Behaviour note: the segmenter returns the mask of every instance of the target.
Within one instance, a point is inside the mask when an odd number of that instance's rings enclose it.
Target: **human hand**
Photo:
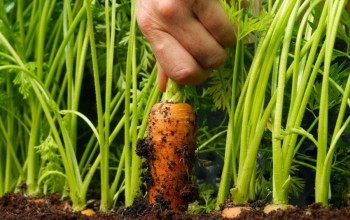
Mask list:
[[[160,90],[165,91],[168,77],[178,83],[192,85],[198,84],[207,79],[212,69],[221,65],[225,62],[226,55],[225,48],[233,44],[235,40],[233,28],[225,12],[217,0],[137,0],[137,20],[140,28],[152,47],[158,63],[158,75]]]

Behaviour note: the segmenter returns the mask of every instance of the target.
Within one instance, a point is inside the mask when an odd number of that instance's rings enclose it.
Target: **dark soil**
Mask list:
[[[71,208],[71,202],[68,200],[61,200],[59,195],[54,195],[40,198],[28,197],[18,194],[8,193],[0,199],[0,219],[134,219],[189,219],[198,219],[202,220],[207,219],[222,219],[220,212],[212,212],[208,214],[193,214],[186,212],[181,212],[177,213],[170,210],[163,210],[156,206],[148,206],[144,200],[137,200],[133,206],[127,208],[119,207],[104,213],[98,211],[98,202],[90,203],[87,208],[94,213],[92,216],[85,215],[80,212],[73,212]],[[251,205],[252,209],[249,211],[243,211],[238,219],[296,219],[300,220],[315,219],[337,219],[341,220],[350,219],[350,207],[334,208],[330,207],[326,208],[316,204],[283,211],[273,211],[267,215],[263,213],[263,204],[256,203]]]

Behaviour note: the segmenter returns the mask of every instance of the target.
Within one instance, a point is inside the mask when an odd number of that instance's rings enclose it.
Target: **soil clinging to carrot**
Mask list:
[[[142,167],[146,168],[142,175],[142,181],[145,182],[148,190],[148,199],[150,204],[157,204],[163,209],[171,209],[175,211],[182,211],[187,210],[188,204],[196,199],[198,194],[197,187],[191,182],[191,174],[195,156],[196,134],[196,116],[191,106],[185,103],[158,103],[152,109],[149,118],[148,125],[148,138],[139,140],[137,146],[137,154],[147,160]]]

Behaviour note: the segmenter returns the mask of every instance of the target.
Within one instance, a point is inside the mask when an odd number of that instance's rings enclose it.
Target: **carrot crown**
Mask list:
[[[169,79],[167,85],[166,92],[163,94],[162,101],[165,102],[181,103],[185,101],[185,99],[183,93],[183,85],[181,85]]]

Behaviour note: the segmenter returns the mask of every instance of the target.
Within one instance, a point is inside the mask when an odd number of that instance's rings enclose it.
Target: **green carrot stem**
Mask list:
[[[131,1],[131,14],[130,31],[130,35],[128,43],[127,55],[126,66],[125,91],[125,109],[124,114],[126,119],[124,126],[125,131],[124,138],[124,148],[126,149],[125,154],[125,205],[128,206],[132,205],[133,201],[133,195],[134,191],[132,188],[132,157],[133,153],[132,150],[133,148],[132,143],[135,141],[130,133],[130,129],[135,127],[133,120],[133,118],[130,123],[131,111],[135,108],[131,108],[131,90],[137,85],[133,85],[133,75],[136,74],[135,57],[134,52],[135,54],[136,40],[136,22],[135,5],[135,1]],[[136,105],[136,103],[133,104]]]
[[[278,77],[277,91],[277,97],[274,117],[273,136],[273,197],[273,201],[275,204],[284,203],[288,203],[288,190],[284,186],[289,177],[289,169],[286,173],[283,165],[283,160],[284,160],[281,147],[282,145],[282,139],[280,138],[282,130],[282,125],[283,105],[285,89],[286,77],[288,54],[291,40],[293,32],[293,28],[300,3],[300,1],[297,1],[289,18],[289,21],[287,26],[281,53]]]
[[[89,0],[85,0],[85,9],[87,17],[88,24],[87,28],[89,29],[90,45],[91,53],[92,57],[93,69],[94,80],[96,100],[97,111],[98,127],[100,143],[101,159],[101,203],[100,210],[106,211],[109,207],[110,202],[109,199],[110,198],[109,191],[109,170],[108,159],[109,161],[108,152],[108,146],[105,142],[104,127],[104,123],[102,105],[101,90],[100,85],[99,72],[96,49],[94,33],[93,22],[92,14]]]
[[[333,158],[334,148],[340,133],[342,133],[339,123],[337,126],[338,131],[334,134],[331,146],[327,153],[328,129],[328,92],[330,68],[331,66],[333,51],[341,16],[346,4],[347,0],[342,0],[338,1],[326,1],[324,8],[328,13],[327,33],[325,41],[326,47],[325,52],[324,69],[321,92],[318,133],[318,142],[316,172],[315,195],[315,201],[323,204],[324,205],[328,205],[328,196],[331,168],[331,162]],[[341,112],[338,116],[342,119]],[[344,104],[344,99],[341,103]]]
[[[184,99],[183,90],[183,85],[181,85],[177,83],[170,79],[168,79],[166,91],[163,95],[162,101],[165,102],[181,103],[185,101]]]

